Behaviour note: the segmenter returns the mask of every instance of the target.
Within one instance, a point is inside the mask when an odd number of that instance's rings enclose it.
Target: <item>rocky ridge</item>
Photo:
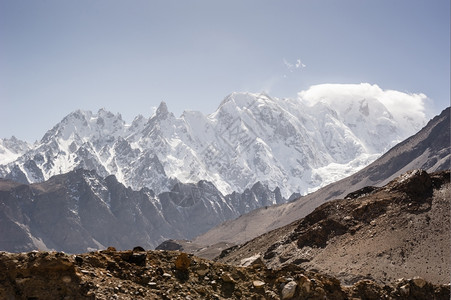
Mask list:
[[[128,249],[134,245],[139,244],[147,248],[153,248],[166,239],[170,238],[183,239],[190,239],[222,222],[262,206],[267,206],[285,202],[278,189],[271,191],[266,187],[258,183],[243,192],[224,195],[209,182],[201,181],[196,184],[176,183],[170,191],[155,194],[152,190],[145,188],[138,191],[127,188],[112,175],[105,178],[100,177],[96,172],[77,169],[66,174],[55,176],[42,183],[26,184],[0,179],[0,236],[0,250],[19,252],[35,250],[54,250],[75,253],[104,249],[109,245],[122,249]]]
[[[400,278],[419,276],[429,281],[442,284],[449,283],[449,272],[451,265],[450,210],[451,212],[450,170],[429,174],[422,170],[414,170],[398,177],[383,187],[367,187],[349,194],[343,199],[332,200],[322,205],[303,218],[288,225],[269,232],[246,243],[224,250],[217,260],[221,262],[242,265],[251,259],[260,259],[272,269],[294,264],[307,270],[317,270],[335,277],[345,284],[354,284],[360,280],[371,280],[380,284],[386,284]]]
[[[36,251],[16,254],[0,252],[0,299],[11,299],[37,300],[46,299],[189,299],[344,299],[449,299],[450,285],[435,285],[419,277],[408,279],[401,279],[388,285],[383,286],[369,280],[362,280],[350,286],[343,286],[337,279],[315,271],[306,271],[298,266],[291,264],[278,269],[269,269],[258,260],[246,267],[239,267],[206,260],[179,251],[145,251],[140,246],[128,251],[117,251],[111,247],[104,251],[73,255],[68,255],[61,252],[40,252]]]

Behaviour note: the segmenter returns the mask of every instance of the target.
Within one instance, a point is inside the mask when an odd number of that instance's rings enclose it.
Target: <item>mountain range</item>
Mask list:
[[[238,244],[243,243],[269,231],[289,224],[306,216],[316,208],[328,201],[335,199],[341,199],[353,192],[369,186],[382,186],[404,173],[414,169],[421,169],[431,172],[450,169],[451,163],[450,128],[451,120],[451,112],[449,106],[437,116],[430,120],[427,125],[417,133],[393,147],[382,156],[366,167],[352,175],[331,184],[291,202],[266,208],[261,208],[253,211],[236,219],[228,221],[210,230],[193,241],[202,247],[225,242]]]
[[[292,223],[266,233],[241,245],[226,249],[213,262],[178,251],[146,251],[140,246],[127,251],[118,251],[113,247],[100,251],[71,255],[61,252],[34,251],[26,253],[0,252],[1,281],[0,296],[4,298],[32,299],[53,297],[81,299],[106,298],[142,299],[153,298],[171,299],[174,295],[191,299],[327,299],[449,299],[450,235],[450,146],[449,142],[450,108],[432,120],[418,133],[397,145],[365,169],[350,177],[286,204],[268,206],[256,213],[282,207],[300,216],[302,212],[289,205],[307,200],[313,205],[326,201],[312,212]],[[114,175],[104,178],[91,171],[79,169],[55,176],[42,183],[24,184],[4,179],[0,180],[0,244],[4,245],[6,233],[15,238],[11,245],[34,243],[42,246],[44,241],[55,246],[57,241],[71,245],[76,249],[101,244],[93,236],[106,243],[117,243],[119,239],[147,239],[152,229],[173,230],[180,217],[198,204],[222,208],[220,203],[245,202],[249,195],[274,202],[281,197],[280,190],[266,194],[267,188],[260,183],[241,194],[237,193],[215,200],[220,205],[205,202],[202,196],[211,193],[205,198],[212,199],[218,192],[212,183],[201,181],[194,185],[177,182],[171,191],[157,195],[146,187],[137,192],[119,183]],[[163,211],[178,212],[174,219],[147,218],[159,208]],[[412,167],[449,170],[430,174],[418,169],[402,174],[390,181],[396,174]],[[381,184],[390,180],[384,187],[366,186],[335,200],[349,189],[372,182]],[[276,221],[287,217],[282,209],[279,215],[269,214]],[[188,219],[185,227],[198,226]],[[248,219],[252,212],[237,219]],[[79,240],[80,236],[88,236],[88,240]],[[315,203],[315,193],[321,200]],[[234,227],[221,227],[225,231]]]
[[[119,249],[126,249],[139,245],[148,248],[153,248],[168,238],[191,239],[224,221],[231,219],[262,206],[268,206],[285,202],[278,189],[271,191],[259,182],[242,193],[235,193],[223,196],[211,182],[200,181],[196,184],[186,184],[178,183],[169,191],[156,195],[152,190],[145,188],[135,191],[118,182],[114,174],[102,179],[95,171],[77,169],[68,173],[54,176],[42,183],[24,184],[5,179],[0,179],[0,229],[0,250],[15,252],[31,251],[36,249],[64,251],[70,253],[79,253],[104,248],[113,245]]]
[[[286,204],[287,199],[283,197],[279,187],[272,190],[260,182],[243,191],[224,195],[210,182],[202,180],[196,183],[182,183],[174,179],[171,190],[158,193],[146,187],[137,191],[125,186],[113,174],[103,178],[96,171],[79,168],[64,174],[52,176],[49,180],[39,183],[28,184],[6,179],[0,180],[0,197],[2,206],[0,224],[3,229],[0,233],[1,249],[14,252],[38,249],[52,249],[75,253],[105,248],[111,244],[121,250],[140,245],[151,249],[167,239],[192,239],[201,234],[195,241],[205,246],[226,241],[235,243],[250,239],[271,229],[298,219],[331,198],[356,189],[369,182],[362,179],[362,174],[376,175],[380,172],[386,172],[377,180],[389,178],[400,172],[414,162],[416,167],[443,168],[449,166],[449,133],[446,129],[449,123],[449,108],[442,113],[432,120],[420,132],[398,145],[365,169],[335,185],[330,185],[316,192]],[[243,219],[245,226],[227,226],[231,224],[243,224]],[[390,164],[397,168],[388,168]],[[401,161],[397,155],[404,157]],[[214,227],[225,221],[221,226]]]
[[[197,112],[186,112],[176,119],[163,102],[151,118],[138,117],[128,126],[120,117],[101,109],[97,114],[80,111],[72,113],[44,135],[41,141],[31,146],[14,138],[2,141],[5,165],[0,166],[4,178],[0,182],[0,198],[4,207],[0,221],[6,230],[2,231],[2,249],[10,251],[25,251],[33,249],[54,249],[73,253],[105,248],[110,244],[122,250],[137,244],[152,248],[168,238],[191,239],[225,221],[233,219],[262,207],[269,212],[282,203],[295,199],[301,193],[295,193],[288,199],[288,191],[296,186],[302,193],[326,184],[320,175],[329,170],[332,178],[341,177],[377,156],[398,139],[423,122],[403,116],[393,115],[376,99],[335,103],[329,99],[310,106],[298,100],[286,99],[275,99],[263,94],[236,93],[226,98],[216,112],[206,117]],[[284,225],[277,222],[289,222],[291,217],[268,216],[273,225]],[[246,230],[236,233],[236,239],[242,238],[243,232],[251,238],[258,231]],[[272,229],[264,221],[258,230]],[[312,209],[321,204],[321,199],[311,204]],[[213,181],[198,180],[201,174]],[[227,229],[221,234],[229,234],[235,231]],[[219,234],[215,241],[225,238]],[[223,191],[233,190],[230,195]]]
[[[70,114],[46,133],[40,141],[31,145],[15,139],[0,139],[0,177],[23,183],[37,183],[76,169],[95,170],[100,177],[114,175],[118,181],[135,190],[146,187],[158,193],[170,190],[176,182],[195,183],[201,180],[212,182],[219,191],[225,195],[235,192],[241,192],[259,182],[273,190],[278,186],[283,197],[288,198],[293,193],[305,194],[351,174],[367,165],[397,143],[418,131],[428,120],[397,111],[390,111],[376,98],[354,101],[341,99],[324,99],[314,104],[298,99],[283,99],[273,98],[265,94],[233,93],[223,100],[216,111],[208,115],[192,111],[185,111],[178,119],[169,110],[163,101],[150,118],[139,116],[129,125],[119,116],[102,109],[95,113],[79,110]]]

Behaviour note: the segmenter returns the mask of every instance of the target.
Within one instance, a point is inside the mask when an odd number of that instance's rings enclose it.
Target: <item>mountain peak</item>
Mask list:
[[[10,137],[12,138],[8,139],[13,142],[15,142],[19,141],[14,135]]]
[[[25,141],[18,139],[14,136],[10,138],[0,139],[0,164],[6,164],[15,160],[20,156],[26,152],[31,148],[31,144]]]
[[[113,118],[115,117],[119,119],[123,119],[122,118],[120,114],[115,115],[111,112],[105,109],[106,108],[100,108],[97,113],[98,117],[107,118]]]
[[[159,116],[167,116],[169,112],[168,109],[167,105],[163,100],[158,107],[156,111],[156,115]]]
[[[266,96],[263,94],[257,94],[246,92],[233,92],[225,98],[220,104],[217,111],[233,111],[237,109],[241,110],[252,107],[257,104],[260,98]]]
[[[92,115],[92,113],[91,111],[87,111],[79,109],[76,110],[68,114],[63,120],[71,118],[82,119],[82,118],[86,118],[86,116],[88,116]]]

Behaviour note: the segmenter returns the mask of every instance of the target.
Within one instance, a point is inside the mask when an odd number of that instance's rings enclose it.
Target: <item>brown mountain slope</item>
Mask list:
[[[440,115],[435,117],[418,133],[392,148],[384,155],[368,166],[357,173],[335,183],[329,185],[313,193],[300,198],[293,202],[255,210],[236,219],[225,222],[193,240],[196,244],[211,245],[222,242],[242,243],[276,228],[286,225],[307,215],[317,207],[329,200],[341,198],[352,192],[367,186],[382,186],[394,178],[412,169],[423,169],[428,172],[449,169],[451,162],[450,131],[450,109],[448,106]]]
[[[451,202],[450,187],[450,171],[442,171],[429,175],[424,171],[416,170],[404,174],[381,188],[368,187],[349,195],[345,199],[329,201],[304,218],[258,237],[240,246],[224,251],[218,261],[239,265],[248,258],[261,256],[268,267],[278,267],[288,264],[296,264],[308,270],[318,270],[336,277],[346,284],[352,284],[362,279],[370,279],[382,284],[404,277],[420,276],[434,283],[449,283],[449,271],[451,266],[450,215]]]

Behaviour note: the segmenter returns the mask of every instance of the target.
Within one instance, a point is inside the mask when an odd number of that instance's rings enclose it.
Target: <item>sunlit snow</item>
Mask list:
[[[298,99],[276,99],[265,94],[233,93],[224,99],[216,111],[208,115],[187,110],[178,118],[168,111],[164,102],[149,119],[140,115],[129,125],[119,116],[101,109],[97,114],[87,111],[77,111],[69,115],[47,133],[39,143],[13,151],[0,142],[0,176],[4,177],[17,165],[29,181],[33,182],[46,180],[52,176],[78,168],[94,170],[102,177],[113,173],[119,181],[135,189],[147,187],[159,193],[172,187],[175,178],[183,182],[211,181],[222,193],[241,192],[259,181],[273,189],[280,186],[283,197],[289,197],[294,191],[304,194],[349,175],[369,164],[397,143],[420,130],[426,124],[426,116],[421,112],[423,96],[383,90],[375,85],[363,85],[315,86],[299,94]],[[399,97],[403,103],[410,97],[414,99],[417,109],[400,110],[391,97]]]

